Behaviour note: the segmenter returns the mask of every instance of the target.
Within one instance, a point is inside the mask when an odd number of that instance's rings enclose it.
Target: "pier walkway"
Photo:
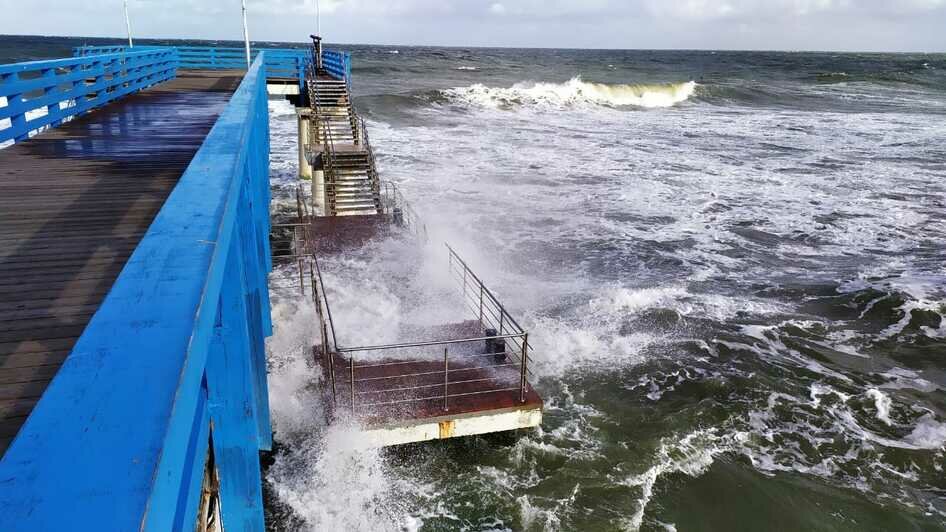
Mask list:
[[[22,143],[0,150],[0,365],[0,451],[2,455],[67,356],[226,105],[244,75],[238,71],[184,71],[175,79],[116,101]]]
[[[269,93],[298,93],[311,54],[304,50],[253,51],[250,66],[242,49],[115,46],[77,49],[74,57],[0,66],[0,531],[62,530],[173,531],[219,529],[264,530],[259,452],[272,449],[264,339],[272,333],[267,276],[272,267],[269,244]]]

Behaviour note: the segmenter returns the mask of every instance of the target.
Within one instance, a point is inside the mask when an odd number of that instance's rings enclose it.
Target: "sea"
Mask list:
[[[445,242],[453,245],[530,334],[534,386],[546,401],[542,427],[512,435],[475,437],[381,450],[364,449],[351,422],[325,425],[320,379],[311,362],[315,317],[311,302],[293,287],[291,269],[272,274],[275,335],[268,341],[270,398],[277,446],[264,472],[268,527],[275,531],[935,531],[946,525],[946,55],[668,50],[577,50],[328,45],[352,53],[354,104],[367,123],[382,178],[397,183],[428,229],[426,245],[397,232],[321,261],[340,345],[396,341],[404,329],[466,316],[450,294]],[[277,205],[291,210],[297,179],[296,117],[288,101],[270,101],[273,193]],[[1,62],[68,55],[74,45],[116,41],[72,38],[0,37]]]

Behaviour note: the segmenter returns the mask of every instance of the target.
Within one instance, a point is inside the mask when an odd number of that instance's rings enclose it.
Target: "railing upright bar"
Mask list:
[[[350,376],[351,406],[352,414],[354,415],[356,410],[355,409],[355,364],[353,355],[349,355],[350,365]]]
[[[520,386],[520,402],[525,402],[526,398],[526,389],[527,361],[528,355],[527,351],[528,339],[528,333],[523,333],[522,338],[523,338],[522,345],[521,365]]]
[[[299,280],[300,292],[303,297],[305,295],[304,276],[304,267],[303,260],[299,258],[298,265]]]
[[[482,328],[483,326],[483,321],[484,317],[483,310],[483,294],[484,288],[481,283],[479,294],[479,321]]]
[[[337,353],[339,350],[337,344],[337,336],[334,328],[334,324],[332,314],[325,290],[319,263],[317,258],[314,253],[312,257],[316,268],[316,272],[322,289],[322,296],[325,306],[329,324],[331,328],[333,345]]]
[[[318,296],[319,296],[315,278],[314,269],[310,261],[309,266],[309,276],[310,282],[312,289],[312,299],[315,304],[320,307],[320,301],[319,303]],[[318,313],[321,316],[320,308]]]
[[[445,345],[444,350],[444,401],[443,408],[444,412],[449,411],[448,404],[448,398],[449,396],[448,391],[449,377],[448,354],[448,349]]]
[[[332,387],[333,404],[337,405],[338,401],[337,396],[337,391],[335,367],[335,353],[330,351],[327,344],[328,339],[327,328],[325,324],[322,324],[323,346],[324,351],[327,355],[329,360],[330,376]]]

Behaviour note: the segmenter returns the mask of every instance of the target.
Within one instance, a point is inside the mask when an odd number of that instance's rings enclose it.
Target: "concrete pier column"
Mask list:
[[[299,167],[298,171],[300,179],[308,180],[312,179],[312,168],[307,159],[306,154],[306,147],[309,142],[310,132],[310,122],[311,110],[307,108],[297,108],[298,134],[298,151]]]
[[[314,211],[323,216],[328,214],[326,211],[326,206],[324,172],[319,165],[318,169],[314,169],[312,173],[312,199]]]

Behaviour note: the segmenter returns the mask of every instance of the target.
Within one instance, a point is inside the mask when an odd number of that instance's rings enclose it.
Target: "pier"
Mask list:
[[[306,280],[318,314],[319,345],[313,347],[313,357],[327,384],[324,390],[329,422],[343,416],[361,426],[364,446],[377,447],[530,428],[541,424],[543,402],[531,384],[529,335],[452,247],[445,245],[444,267],[457,282],[457,307],[470,310],[470,320],[459,323],[445,323],[433,329],[415,331],[401,342],[384,345],[341,345],[333,322],[329,292],[322,278],[318,257],[359,247],[377,235],[396,227],[423,245],[427,243],[427,228],[394,182],[381,180],[365,120],[358,115],[351,97],[350,60],[330,53],[322,69],[313,65],[305,76],[309,108],[297,111],[301,122],[299,146],[306,164],[299,174],[312,179],[310,201],[304,201],[305,193],[298,193],[298,217],[292,225],[293,239],[284,258],[298,265],[302,292],[306,293]]]
[[[115,530],[264,530],[259,453],[272,449],[264,339],[270,335],[269,274],[276,263],[298,268],[301,293],[316,302],[319,343],[310,350],[315,371],[322,372],[329,423],[345,417],[360,425],[365,446],[382,446],[534,427],[541,423],[543,402],[531,384],[529,335],[452,248],[444,246],[445,267],[457,279],[458,303],[470,309],[469,320],[420,331],[403,342],[387,345],[340,345],[318,259],[364,245],[380,234],[395,233],[427,246],[427,228],[394,182],[380,179],[366,122],[358,115],[351,98],[351,59],[348,53],[310,48],[249,50],[205,47],[78,47],[71,58],[0,65],[0,313],[0,529],[14,531],[89,528]],[[296,218],[273,227],[270,210],[268,98],[288,98],[297,108],[300,188]]]
[[[272,446],[266,381],[264,340],[271,332],[267,278],[271,265],[269,246],[269,190],[268,69],[284,66],[285,59],[258,53],[251,66],[217,62],[218,49],[204,50],[205,61],[182,65],[182,55],[175,48],[145,47],[133,50],[77,49],[73,58],[0,66],[0,142],[15,142],[0,151],[1,237],[0,289],[0,530],[193,530],[221,520],[234,529],[263,530],[259,452]],[[299,84],[295,74],[274,80],[280,86]],[[301,65],[309,54],[294,52]]]

